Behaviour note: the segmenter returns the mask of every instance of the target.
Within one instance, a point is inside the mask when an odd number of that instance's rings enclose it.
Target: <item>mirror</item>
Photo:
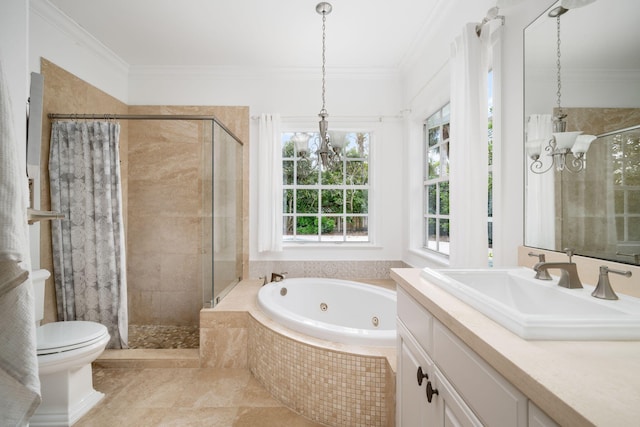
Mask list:
[[[545,174],[530,171],[531,159],[526,157],[525,202],[525,245],[556,251],[569,247],[575,249],[575,254],[632,264],[640,264],[640,24],[640,0],[599,0],[581,7],[571,9],[561,15],[559,28],[560,52],[558,56],[558,20],[547,13],[559,5],[559,1],[527,27],[524,32],[525,144],[534,139],[535,133],[543,133],[545,144],[550,140],[551,117],[557,109],[559,91],[563,113],[567,115],[567,131],[578,131],[599,137],[593,141],[584,155],[585,168],[582,172],[558,171],[555,164]],[[548,164],[556,157],[543,149],[539,159]],[[560,57],[560,86],[558,82],[557,58]],[[572,153],[566,156],[567,163],[575,159]]]

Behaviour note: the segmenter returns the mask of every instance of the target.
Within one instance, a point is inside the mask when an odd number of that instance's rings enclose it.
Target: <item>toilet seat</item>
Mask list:
[[[64,352],[89,346],[104,339],[108,334],[108,329],[100,323],[88,321],[64,321],[48,323],[36,328],[37,348],[37,356]]]

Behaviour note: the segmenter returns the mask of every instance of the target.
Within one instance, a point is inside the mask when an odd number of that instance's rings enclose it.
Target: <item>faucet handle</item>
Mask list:
[[[617,300],[618,298],[614,291],[611,287],[608,275],[609,272],[622,275],[626,277],[631,277],[632,273],[631,271],[625,271],[612,269],[606,266],[600,266],[599,280],[595,289],[591,295],[597,298],[605,299],[610,300]]]
[[[533,257],[538,257],[540,263],[541,262],[545,262],[545,254],[541,253],[530,252],[529,251],[528,256]]]
[[[536,272],[535,278],[541,280],[552,280],[552,278],[549,273],[546,269],[537,269]],[[533,257],[538,257],[539,261],[539,263],[543,263],[546,261],[545,254],[541,253],[528,252],[528,256]]]
[[[575,251],[575,249],[573,248],[564,248],[563,250],[565,253],[569,258],[569,263],[572,263],[572,256],[574,255]]]

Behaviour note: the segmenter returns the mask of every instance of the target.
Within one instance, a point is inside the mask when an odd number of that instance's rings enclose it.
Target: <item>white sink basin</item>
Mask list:
[[[424,269],[421,274],[423,278],[448,292],[521,337],[527,339],[556,340],[640,340],[640,299],[622,295],[618,295],[620,299],[614,301],[598,299],[590,295],[595,287],[585,284],[583,289],[568,289],[557,286],[558,277],[551,281],[534,279],[535,272],[529,268],[517,267],[504,269]]]

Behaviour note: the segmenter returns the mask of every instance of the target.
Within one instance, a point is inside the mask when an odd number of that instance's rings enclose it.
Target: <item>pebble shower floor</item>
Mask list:
[[[129,325],[128,331],[129,333],[129,348],[134,349],[179,349],[199,348],[199,326],[193,326],[152,325]]]

